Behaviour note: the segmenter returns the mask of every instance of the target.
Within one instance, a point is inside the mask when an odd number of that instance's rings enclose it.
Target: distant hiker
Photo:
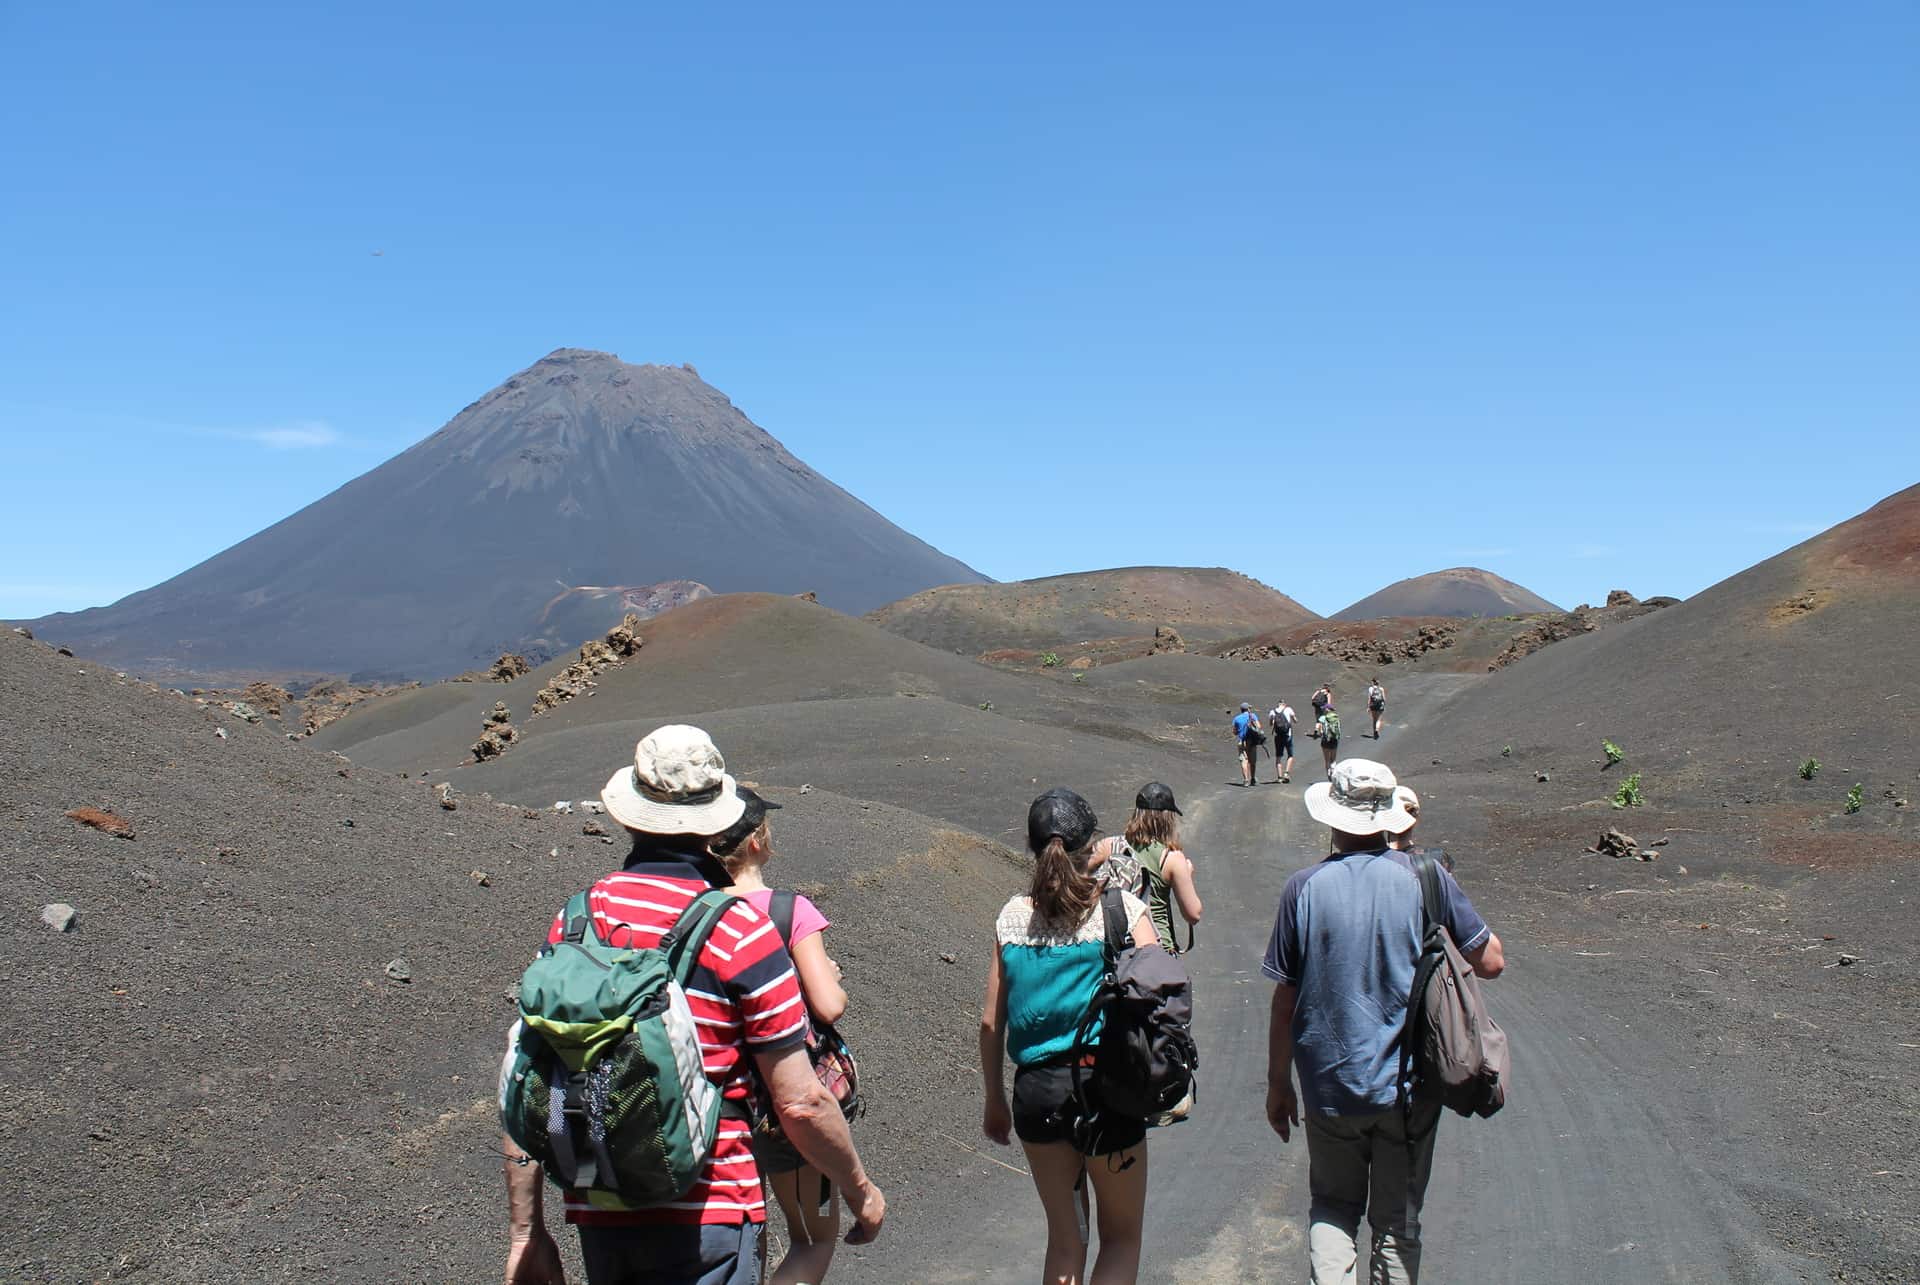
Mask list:
[[[1146,1122],[1099,1110],[1093,1120],[1083,1119],[1074,1097],[1072,1059],[1078,1028],[1106,972],[1106,919],[1089,861],[1098,819],[1086,801],[1073,791],[1055,788],[1034,799],[1028,814],[1028,846],[1036,861],[1029,894],[1011,898],[999,913],[981,1021],[980,1050],[985,1096],[983,1128],[987,1138],[1004,1145],[1013,1134],[1020,1138],[1047,1221],[1044,1281],[1081,1282],[1087,1250],[1081,1230],[1088,1187],[1092,1193],[1100,1244],[1091,1281],[1117,1284],[1137,1280],[1147,1181]],[[1146,906],[1131,893],[1121,892],[1123,914],[1135,942],[1146,946],[1158,941]],[[1004,1060],[1016,1066],[1011,1108],[1004,1083]]]
[[[1402,808],[1413,820],[1413,824],[1399,834],[1391,837],[1390,846],[1396,850],[1411,853],[1419,852],[1428,854],[1450,873],[1455,869],[1452,857],[1443,850],[1414,844],[1413,838],[1418,825],[1420,813],[1420,798],[1411,787],[1399,786],[1398,793]]]
[[[1231,721],[1243,778],[1243,786],[1250,787],[1255,784],[1255,773],[1259,747],[1265,740],[1258,715],[1254,713],[1248,703],[1242,701],[1239,712]]]
[[[1386,693],[1377,676],[1372,679],[1367,691],[1367,705],[1372,721],[1372,738],[1378,740],[1380,737],[1386,699]]]
[[[1311,1279],[1317,1285],[1354,1280],[1359,1222],[1364,1211],[1372,1228],[1373,1281],[1417,1283],[1421,1243],[1420,1220],[1441,1103],[1417,1097],[1409,1106],[1401,1100],[1401,1046],[1423,933],[1423,890],[1408,855],[1389,849],[1389,836],[1411,825],[1392,771],[1379,763],[1351,758],[1337,763],[1331,782],[1309,786],[1303,798],[1311,818],[1332,828],[1332,855],[1293,875],[1284,887],[1262,972],[1276,984],[1270,1015],[1267,1116],[1284,1143],[1305,1114],[1311,1205],[1308,1240]],[[1440,871],[1440,918],[1476,974],[1491,979],[1504,969],[1502,947],[1450,875]]]
[[[1316,719],[1328,709],[1332,707],[1332,691],[1330,683],[1325,683],[1315,691],[1311,699],[1312,706]]]
[[[741,818],[708,845],[732,878],[731,890],[771,920],[785,948],[790,952],[811,1022],[815,1025],[816,1071],[821,1044],[838,1039],[832,1028],[846,1011],[847,1003],[839,966],[827,955],[823,936],[830,923],[809,898],[795,892],[775,891],[764,882],[764,868],[774,855],[768,812],[781,806],[740,785],[736,791],[747,807]],[[839,1201],[830,1182],[793,1147],[775,1121],[767,1120],[754,1130],[752,1147],[758,1167],[787,1221],[789,1251],[768,1279],[771,1285],[798,1285],[823,1281],[829,1271],[839,1232]]]
[[[1180,953],[1172,917],[1175,902],[1188,927],[1189,949],[1193,940],[1193,926],[1201,920],[1202,904],[1195,883],[1193,863],[1179,846],[1178,826],[1173,818],[1182,815],[1169,786],[1156,782],[1143,786],[1136,796],[1134,808],[1122,835],[1102,839],[1093,847],[1096,875],[1104,883],[1132,892],[1147,904],[1160,944],[1171,953]]]
[[[1316,720],[1313,736],[1320,742],[1327,776],[1331,781],[1341,734],[1339,715],[1329,704],[1321,712]]]
[[[1269,720],[1272,742],[1272,751],[1276,767],[1276,781],[1289,784],[1294,755],[1294,731],[1296,716],[1292,707],[1283,700],[1270,711]]]
[[[759,1280],[765,1205],[750,1139],[749,1106],[756,1072],[793,1147],[844,1193],[856,1224],[848,1243],[866,1243],[879,1234],[886,1210],[882,1192],[867,1177],[833,1093],[822,1084],[806,1051],[807,1013],[795,968],[765,915],[746,900],[715,892],[732,882],[707,843],[727,832],[748,810],[723,760],[705,732],[682,724],[659,727],[636,745],[634,761],[614,774],[600,795],[608,816],[628,829],[634,846],[622,868],[577,897],[553,921],[547,948],[529,971],[542,986],[522,985],[522,1021],[502,1077],[503,1118],[510,1102],[521,1108],[503,1145],[512,1237],[505,1278],[508,1285],[541,1285],[562,1280],[557,1246],[544,1224],[543,1163],[566,1189],[566,1220],[577,1227],[589,1282],[647,1282],[649,1285],[748,1285]],[[655,993],[672,998],[663,1010],[649,1004],[581,1031],[578,1014],[639,970],[660,958],[663,944],[676,984]],[[633,1140],[609,1122],[593,1088],[630,1104],[657,1096],[682,1108],[664,1115],[678,1143],[662,1135]],[[688,1081],[651,1080],[643,1092],[619,1078],[643,1074],[647,1056],[623,1056],[623,1050],[644,1032],[649,1039],[669,1042],[674,1056],[699,1056],[706,1076]],[[662,1183],[662,1173],[692,1172],[692,1184],[665,1198],[637,1207],[614,1193]],[[681,1115],[718,1113],[712,1147],[689,1135]],[[551,1002],[547,983],[575,975],[593,980],[564,995],[560,1011],[537,1011]],[[571,1076],[555,1050],[564,1046],[587,1073]],[[636,1155],[654,1158],[665,1170],[634,1169]],[[627,1030],[608,1050],[604,1032]]]

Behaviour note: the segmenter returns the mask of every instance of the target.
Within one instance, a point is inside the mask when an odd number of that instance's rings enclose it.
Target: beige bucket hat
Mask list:
[[[610,816],[628,829],[663,835],[717,835],[743,816],[747,805],[738,795],[735,779],[726,773],[724,759],[707,733],[690,725],[667,725],[654,730],[636,744],[633,764],[614,773],[601,793],[601,800]]]
[[[1415,817],[1406,810],[1404,797],[1390,768],[1374,761],[1353,758],[1337,761],[1331,769],[1330,780],[1309,786],[1303,795],[1306,807],[1312,819],[1344,832],[1358,835],[1403,833],[1415,823]]]

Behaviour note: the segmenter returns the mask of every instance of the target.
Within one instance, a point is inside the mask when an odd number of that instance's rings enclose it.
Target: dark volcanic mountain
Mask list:
[[[1366,620],[1390,617],[1470,617],[1557,612],[1562,609],[1513,582],[1482,569],[1459,567],[1397,581],[1328,617],[1338,621]]]
[[[427,439],[301,511],[163,584],[106,607],[31,622],[42,635],[90,656],[156,677],[349,672],[367,677],[437,677],[474,667],[507,650],[564,647],[620,618],[623,601],[666,581],[692,581],[716,591],[817,592],[822,602],[848,612],[863,612],[934,584],[982,581],[980,574],[903,531],[796,458],[688,367],[634,366],[605,353],[561,348],[493,390]],[[581,617],[582,602],[607,603],[605,624]],[[550,638],[558,616],[585,632]]]

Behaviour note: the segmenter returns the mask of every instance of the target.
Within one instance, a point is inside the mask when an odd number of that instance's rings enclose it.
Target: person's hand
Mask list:
[[[1297,1099],[1290,1080],[1282,1084],[1269,1083],[1266,1110],[1269,1123],[1284,1143],[1290,1141],[1292,1129],[1300,1123]]]
[[[863,1180],[861,1186],[846,1194],[847,1203],[856,1223],[846,1236],[846,1242],[851,1245],[871,1244],[879,1236],[886,1212],[886,1204],[883,1192],[869,1180]]]
[[[516,1239],[511,1243],[505,1271],[505,1285],[565,1285],[565,1277],[557,1245],[545,1226],[533,1230],[526,1240]]]
[[[1011,1136],[1012,1120],[1009,1107],[1004,1099],[996,1096],[989,1099],[985,1108],[983,1124],[983,1131],[986,1137],[1000,1145],[1009,1145]]]

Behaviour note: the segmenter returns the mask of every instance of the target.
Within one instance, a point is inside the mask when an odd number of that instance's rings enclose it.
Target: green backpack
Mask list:
[[[592,921],[587,893],[576,894],[565,906],[563,939],[544,948],[522,976],[519,1004],[521,1012],[501,1074],[500,1109],[504,1130],[559,1186],[583,1191],[595,1207],[617,1209],[655,1205],[679,1198],[699,1179],[713,1148],[722,1107],[722,1089],[708,1078],[684,988],[710,932],[735,899],[731,894],[712,889],[696,897],[654,949],[614,947],[602,940]]]
[[[1341,733],[1339,717],[1330,706],[1322,716],[1324,729],[1321,737],[1325,743],[1332,744],[1339,742]]]

